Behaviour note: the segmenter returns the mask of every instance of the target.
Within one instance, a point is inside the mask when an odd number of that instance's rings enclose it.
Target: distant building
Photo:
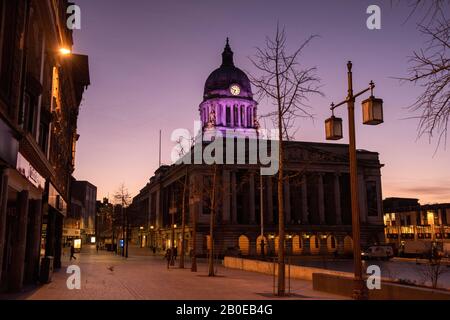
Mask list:
[[[101,244],[101,246],[108,250],[112,251],[114,250],[113,245],[115,236],[116,237],[114,225],[115,225],[114,207],[106,197],[101,201],[97,201],[96,204],[97,215],[95,224],[96,234],[97,241]]]
[[[73,180],[71,186],[72,190],[71,207],[71,212],[65,222],[65,228],[75,225],[72,223],[76,220],[76,225],[79,227],[80,237],[83,243],[91,243],[91,237],[95,237],[95,224],[97,209],[97,187],[87,181],[79,181]]]
[[[259,125],[257,119],[257,103],[254,99],[249,79],[245,73],[234,65],[233,54],[227,40],[222,56],[222,65],[210,74],[205,83],[202,101],[199,106],[203,140],[195,143],[206,149],[218,135],[231,140],[231,146],[235,148],[241,143],[246,149],[240,163],[218,165],[218,183],[216,192],[215,227],[215,252],[220,255],[235,252],[245,255],[260,254],[262,240],[266,243],[264,250],[275,255],[278,250],[278,217],[277,176],[260,176],[260,164],[251,164],[247,159],[258,151],[248,146],[259,137]],[[283,189],[285,214],[287,249],[288,254],[351,254],[353,249],[351,222],[350,187],[348,149],[347,144],[318,143],[298,141],[285,141],[286,158],[285,171],[289,178],[285,180]],[[148,222],[141,234],[148,239],[147,244],[163,250],[172,246],[180,247],[182,218],[183,188],[186,175],[188,176],[185,198],[187,254],[196,245],[196,255],[206,255],[209,248],[212,179],[215,165],[201,164],[177,164],[159,167],[149,182],[133,200],[135,207]],[[358,176],[359,208],[361,220],[361,243],[367,245],[384,241],[382,208],[380,163],[378,153],[358,149]],[[265,231],[261,236],[261,225]],[[173,238],[172,226],[175,234]]]
[[[422,241],[442,243],[450,243],[450,203],[433,204],[421,205],[417,199],[411,198],[386,198],[383,203],[386,243],[396,244],[397,249],[409,241]]]

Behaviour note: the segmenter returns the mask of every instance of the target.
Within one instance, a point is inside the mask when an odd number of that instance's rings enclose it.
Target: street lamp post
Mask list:
[[[173,260],[174,254],[174,250],[175,232],[175,223],[174,218],[175,220],[175,214],[177,210],[174,203],[172,208],[171,208],[169,213],[171,214],[171,239],[170,258],[170,265],[173,266],[174,266],[174,258]]]
[[[354,107],[355,99],[370,90],[371,96],[367,99],[363,101],[363,124],[376,125],[383,122],[382,103],[382,99],[376,99],[373,95],[373,91],[375,84],[371,81],[369,87],[356,94],[353,94],[352,67],[351,61],[347,62],[348,76],[348,94],[346,99],[336,105],[332,104],[330,109],[333,111],[333,116],[325,121],[327,140],[337,140],[342,138],[342,119],[334,117],[334,109],[347,103],[349,127],[349,155],[351,194],[352,224],[353,247],[354,265],[354,282],[353,299],[367,299],[367,293],[362,274],[360,234],[360,217],[358,197],[357,157],[356,152],[355,119],[354,121]]]
[[[191,265],[191,272],[197,272],[197,262],[196,257],[197,247],[196,243],[197,217],[197,208],[194,208],[194,209],[191,214],[192,214],[192,225],[193,223],[192,230],[192,253],[191,260],[192,258]],[[192,198],[191,199],[191,204],[195,206],[200,201],[200,197],[196,194],[193,194]]]

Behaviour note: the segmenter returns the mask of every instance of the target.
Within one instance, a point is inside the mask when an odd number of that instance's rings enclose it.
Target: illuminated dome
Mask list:
[[[229,45],[229,41],[227,37],[226,45],[222,55],[222,65],[210,74],[206,81],[204,89],[204,100],[219,97],[238,97],[248,99],[252,99],[251,82],[245,73],[234,65],[233,58],[233,53]],[[239,88],[239,94],[231,94],[230,87],[236,84]]]

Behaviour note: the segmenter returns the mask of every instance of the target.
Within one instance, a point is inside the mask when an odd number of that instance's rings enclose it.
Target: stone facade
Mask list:
[[[262,140],[257,120],[257,104],[253,99],[250,81],[242,71],[234,66],[233,53],[227,41],[222,57],[222,65],[209,76],[205,84],[204,99],[200,106],[200,118],[203,124],[203,133],[197,138],[194,146],[181,163],[160,167],[134,200],[142,210],[141,215],[149,217],[147,229],[152,245],[164,250],[172,245],[172,236],[177,247],[181,236],[182,210],[181,206],[185,175],[189,175],[186,196],[186,238],[188,242],[187,254],[196,240],[197,255],[207,254],[211,212],[214,207],[214,241],[215,251],[218,255],[237,253],[248,255],[260,254],[262,250],[260,243],[264,239],[264,251],[270,254],[276,254],[278,240],[277,236],[278,220],[277,174],[272,176],[260,175],[261,165],[250,160],[260,153]],[[348,145],[294,141],[284,141],[286,178],[283,186],[288,254],[352,254],[350,189]],[[382,213],[381,166],[377,153],[358,149],[357,157],[358,163],[359,209],[361,217],[361,242],[366,245],[383,241],[383,218]],[[239,145],[246,147],[238,156],[233,155],[233,163],[207,165],[204,161],[196,162],[195,149],[201,147],[203,151],[216,142],[218,137],[225,137],[224,141],[230,141],[235,151]],[[215,206],[211,202],[214,171],[216,175]],[[192,239],[194,228],[196,232],[196,239]]]
[[[72,48],[72,32],[66,28],[66,11],[69,1],[18,0],[14,1],[0,1],[0,135],[0,277],[0,290],[20,291],[24,283],[33,283],[39,278],[41,254],[53,257],[54,267],[60,267],[62,227],[70,197],[70,178],[74,168],[75,146],[78,138],[76,123],[83,92],[89,84],[88,56],[72,54],[64,57],[59,54],[58,47]]]

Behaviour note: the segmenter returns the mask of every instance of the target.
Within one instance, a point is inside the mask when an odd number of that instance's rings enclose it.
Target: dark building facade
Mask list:
[[[71,207],[67,216],[64,220],[63,234],[68,242],[69,240],[74,238],[78,238],[82,240],[82,243],[92,243],[92,238],[95,239],[96,233],[96,223],[97,205],[96,201],[97,197],[97,187],[88,181],[78,181],[72,178],[71,189]]]
[[[0,290],[19,291],[25,283],[32,283],[39,278],[41,256],[53,257],[54,268],[60,267],[62,228],[70,197],[70,178],[74,169],[75,148],[77,139],[77,118],[83,92],[89,84],[88,56],[72,54],[62,57],[58,48],[72,48],[72,31],[66,28],[66,12],[69,1],[1,0],[0,6],[0,205]]]
[[[216,171],[214,244],[216,253],[220,255],[235,252],[245,255],[260,254],[262,249],[259,244],[264,240],[267,253],[276,254],[278,247],[278,220],[277,175],[260,175],[260,164],[253,164],[249,160],[261,147],[252,148],[250,142],[262,138],[257,120],[257,103],[253,99],[250,82],[244,72],[234,66],[233,53],[227,41],[222,57],[222,65],[207,78],[202,102],[199,108],[202,125],[202,139],[196,142],[204,150],[219,137],[230,139],[235,150],[241,141],[245,148],[245,155],[230,164],[207,165],[203,162],[199,164],[180,163],[169,166],[161,166],[147,184],[134,199],[136,206],[147,219],[148,245],[164,249],[173,245],[179,248],[181,234],[184,181],[187,181],[185,197],[187,254],[191,251],[195,240],[196,254],[201,255],[208,253],[213,178]],[[288,254],[351,254],[353,243],[351,236],[351,214],[348,145],[294,141],[285,141],[285,170],[288,177],[283,186],[287,241]],[[378,153],[358,149],[358,182],[362,245],[384,242],[383,227],[381,175]],[[195,145],[186,158],[194,158]]]

